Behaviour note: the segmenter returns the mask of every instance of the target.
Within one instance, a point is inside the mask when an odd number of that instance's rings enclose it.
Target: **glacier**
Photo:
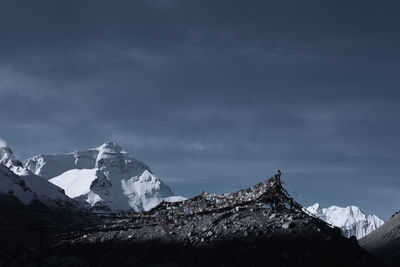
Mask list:
[[[101,146],[83,151],[78,151],[62,155],[46,155],[40,154],[24,161],[23,166],[31,171],[35,174],[64,189],[67,196],[88,203],[95,210],[118,212],[131,211],[140,212],[149,210],[157,205],[162,201],[167,201],[171,202],[184,200],[186,198],[179,196],[175,196],[171,189],[156,176],[147,165],[132,156],[114,142],[106,142]]]
[[[339,207],[335,205],[327,208],[321,208],[319,203],[315,203],[315,204],[306,208],[306,211],[311,214],[341,229],[343,235],[347,237],[355,236],[358,239],[360,239],[378,228],[385,223],[379,218],[375,215],[370,215],[366,216],[357,206]]]

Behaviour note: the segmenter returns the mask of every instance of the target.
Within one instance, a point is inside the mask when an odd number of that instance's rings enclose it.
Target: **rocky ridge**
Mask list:
[[[336,266],[340,265],[353,266],[382,266],[380,261],[359,247],[355,239],[348,239],[342,236],[339,229],[329,227],[326,223],[303,212],[287,209],[274,210],[267,208],[236,208],[216,214],[209,214],[198,217],[194,217],[181,224],[170,223],[166,221],[160,224],[138,227],[130,224],[128,220],[110,225],[103,229],[74,235],[63,239],[49,252],[57,256],[52,259],[55,265],[63,261],[73,261],[104,266],[111,264],[154,266],[245,266],[263,266],[267,264],[273,266]],[[83,251],[77,257],[76,250]]]
[[[400,259],[400,212],[396,212],[396,213],[392,215],[390,219],[378,229],[359,240],[359,244],[364,248],[373,254],[380,257],[384,260],[390,265],[394,266],[398,266]]]

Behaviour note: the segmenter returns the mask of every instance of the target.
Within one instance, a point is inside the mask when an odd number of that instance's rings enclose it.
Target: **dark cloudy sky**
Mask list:
[[[358,204],[366,213],[374,213],[386,220],[391,214],[400,209],[400,90],[400,1],[262,1],[112,0],[75,0],[61,1],[1,0],[0,8],[0,137],[7,141],[21,159],[41,153],[62,153],[99,146],[107,140],[115,141],[137,158],[149,164],[154,172],[173,188],[174,192],[186,196],[196,195],[203,189],[212,192],[227,192],[252,185],[270,176],[279,168],[283,170],[287,184],[312,204],[319,201],[323,206]]]

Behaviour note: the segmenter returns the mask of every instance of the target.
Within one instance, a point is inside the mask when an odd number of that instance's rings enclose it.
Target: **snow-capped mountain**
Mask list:
[[[34,174],[23,166],[21,162],[15,158],[13,151],[8,146],[0,147],[0,193],[12,195],[13,196],[26,205],[30,204],[32,201],[36,200],[47,206],[54,207],[60,207],[65,206],[72,207],[77,205],[77,203],[65,195],[62,189],[48,182],[42,178]]]
[[[106,142],[102,146],[84,151],[70,153],[63,155],[39,155],[24,161],[24,166],[36,174],[48,180],[52,183],[64,189],[66,194],[70,197],[84,201],[88,203],[96,210],[126,211],[133,210],[138,212],[148,210],[155,206],[164,200],[169,201],[183,200],[183,197],[175,196],[169,187],[153,174],[149,167],[145,164],[131,156],[115,143],[111,142]]]
[[[354,236],[359,239],[365,236],[380,227],[384,222],[375,215],[370,215],[366,216],[357,206],[340,207],[336,206],[332,206],[328,208],[321,208],[319,204],[317,203],[305,209],[310,213],[319,218],[333,225],[338,227],[342,229],[342,234],[347,237]]]

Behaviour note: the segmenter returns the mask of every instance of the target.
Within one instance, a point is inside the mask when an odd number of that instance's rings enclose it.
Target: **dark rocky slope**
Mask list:
[[[384,266],[380,261],[360,247],[355,239],[348,239],[342,236],[339,229],[330,227],[320,220],[313,218],[302,212],[283,209],[276,211],[261,208],[254,210],[245,209],[241,210],[233,209],[217,215],[210,214],[199,217],[199,222],[194,218],[182,225],[173,224],[165,222],[157,225],[140,227],[134,226],[128,222],[115,224],[100,230],[78,233],[64,236],[55,247],[47,249],[45,262],[49,266],[190,266],[341,266]]]
[[[64,205],[59,209],[47,206],[43,203],[39,201],[33,201],[27,205],[23,203],[13,195],[0,193],[0,266],[13,266],[13,261],[15,266],[24,266],[32,262],[36,263],[39,253],[39,247],[43,247],[47,244],[52,244],[54,240],[52,236],[56,234],[72,231],[74,229],[83,229],[99,221],[97,217],[88,212],[83,212],[84,210],[74,211],[72,207],[68,211]],[[25,259],[21,262],[18,261],[21,257]]]
[[[143,213],[134,213],[117,218],[112,218],[99,224],[93,224],[91,229],[78,228],[46,239],[40,249],[23,246],[11,254],[0,254],[0,265],[30,265],[38,263],[47,266],[229,266],[384,266],[382,262],[359,246],[356,239],[343,237],[339,228],[331,227],[324,222],[303,212],[302,207],[292,199],[281,185],[279,172],[275,177],[253,187],[229,194],[220,195],[204,193],[191,199],[176,203],[163,202],[149,212]]]
[[[359,240],[359,244],[371,253],[379,257],[391,266],[399,266],[400,258],[400,212],[396,212],[386,223],[379,228],[363,238]]]

